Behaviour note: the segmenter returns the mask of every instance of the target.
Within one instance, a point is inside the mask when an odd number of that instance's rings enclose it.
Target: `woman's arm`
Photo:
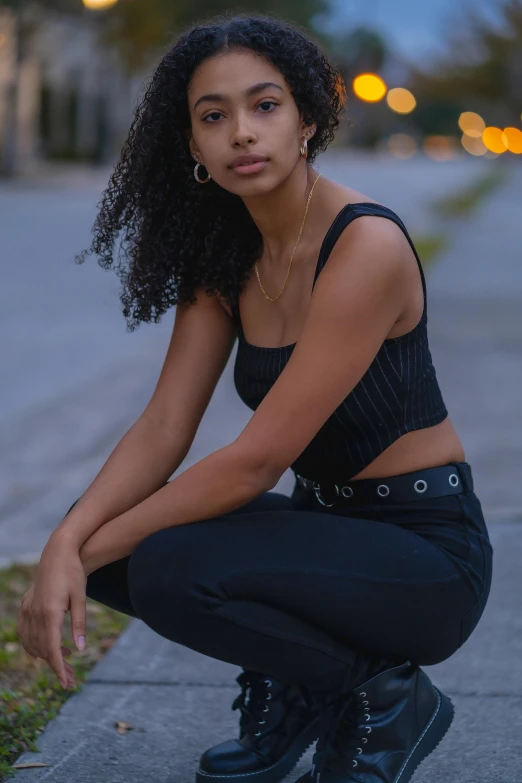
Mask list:
[[[132,426],[119,442],[92,483],[53,532],[50,540],[67,539],[79,549],[94,532],[110,520],[116,518],[138,504],[165,484],[184,459],[191,445],[180,432],[178,440],[174,433],[163,427],[151,417],[142,415]]]
[[[79,553],[86,575],[106,564],[131,554],[139,542],[154,532],[165,528],[216,517],[226,514],[272,488],[277,481],[265,471],[263,466],[255,456],[247,454],[234,443],[212,453],[192,466],[140,503],[103,525],[82,546]]]
[[[79,549],[94,532],[110,520],[119,517],[161,488],[183,461],[192,444],[202,418],[231,353],[237,329],[216,298],[207,296],[204,290],[195,289],[196,304],[177,304],[172,335],[155,391],[144,412],[118,444],[93,482],[51,535],[52,540],[67,538]]]

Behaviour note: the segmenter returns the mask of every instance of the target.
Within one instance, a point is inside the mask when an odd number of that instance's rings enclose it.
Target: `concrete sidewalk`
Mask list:
[[[520,481],[522,417],[520,389],[522,385],[522,295],[521,234],[517,203],[522,184],[522,172],[514,172],[510,180],[473,218],[457,227],[453,247],[434,269],[428,280],[430,345],[449,413],[462,437],[475,477],[477,494],[482,498],[494,550],[494,572],[491,596],[480,624],[466,644],[446,662],[425,668],[432,680],[448,694],[457,708],[454,724],[435,752],[424,761],[412,778],[412,783],[514,783],[522,779],[522,574],[522,485]],[[135,620],[89,677],[81,693],[72,696],[38,740],[39,754],[26,753],[16,762],[39,761],[51,765],[47,768],[16,771],[15,780],[57,783],[77,781],[192,783],[199,757],[208,746],[237,735],[239,715],[229,709],[239,689],[233,679],[241,670],[162,639],[139,621]],[[287,779],[295,780],[310,767],[312,747]],[[121,736],[116,730],[114,721],[128,721],[134,729]],[[288,493],[291,479],[287,475],[277,488]],[[231,377],[227,374],[221,387],[231,393]]]
[[[25,753],[18,761],[40,761],[51,765],[47,768],[16,771],[14,780],[60,783],[121,783],[193,783],[199,757],[206,748],[238,734],[238,713],[229,709],[239,689],[234,680],[240,669],[194,652],[161,638],[140,621],[135,621],[91,673],[82,691],[69,699],[38,741],[41,754]],[[522,557],[522,528],[518,523],[499,522],[490,526],[495,555],[495,568],[492,592],[482,620],[470,640],[445,663],[424,667],[433,681],[451,697],[456,709],[455,721],[438,748],[420,765],[411,783],[515,783],[522,778],[522,671],[519,664],[522,654],[522,582],[519,565]],[[310,768],[313,746],[286,780],[293,781]],[[134,728],[121,736],[116,730],[115,721],[127,721]]]

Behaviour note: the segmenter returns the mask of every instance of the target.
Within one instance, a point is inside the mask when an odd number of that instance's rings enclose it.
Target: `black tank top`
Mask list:
[[[420,270],[424,296],[424,309],[420,320],[413,330],[401,336],[385,340],[367,371],[352,391],[331,415],[290,468],[297,474],[316,481],[347,481],[363,469],[396,440],[407,432],[432,426],[443,421],[448,415],[438,383],[428,343],[426,283],[420,259],[406,228],[400,218],[390,209],[379,204],[365,203],[346,204],[335,218],[323,240],[314,277],[313,286],[337,239],[347,225],[361,215],[372,215],[389,218],[401,228],[410,243]],[[287,363],[295,344],[276,347],[255,346],[245,341],[236,297],[234,313],[238,326],[238,345],[234,368],[234,383],[238,395],[249,408],[255,410],[277,379]]]

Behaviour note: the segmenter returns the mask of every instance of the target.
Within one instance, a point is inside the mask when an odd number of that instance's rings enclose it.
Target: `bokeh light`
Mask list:
[[[84,6],[89,9],[95,10],[99,10],[108,8],[116,4],[119,0],[82,0]]]
[[[506,145],[509,151],[515,154],[522,154],[522,131],[514,127],[506,127],[502,135],[502,140]]]
[[[462,136],[461,142],[464,149],[469,153],[475,156],[482,156],[488,151],[483,141],[481,136],[479,137],[471,136],[465,133]]]
[[[477,138],[482,136],[485,129],[486,125],[482,117],[476,113],[467,111],[460,114],[458,123],[460,128],[466,135]]]
[[[493,126],[489,126],[484,131],[482,135],[482,139],[487,149],[496,154],[503,154],[507,149],[507,145],[503,138],[503,131],[499,128]]]
[[[388,151],[395,157],[401,159],[406,159],[415,155],[418,150],[418,146],[416,140],[410,135],[403,133],[395,133],[388,140]]]
[[[404,88],[393,88],[388,91],[386,98],[389,107],[396,112],[402,114],[407,114],[412,112],[416,106],[416,100],[413,94],[408,90]]]
[[[353,89],[357,97],[366,102],[378,102],[384,97],[387,91],[387,87],[383,79],[375,74],[365,73],[356,77],[353,81]]]
[[[424,138],[423,148],[426,155],[434,160],[441,161],[447,161],[456,157],[457,151],[457,145],[456,140],[453,136],[435,135],[429,135]]]

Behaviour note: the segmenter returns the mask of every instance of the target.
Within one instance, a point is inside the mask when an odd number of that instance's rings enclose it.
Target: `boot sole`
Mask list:
[[[296,737],[286,752],[277,762],[270,766],[257,771],[229,774],[219,774],[209,773],[199,769],[196,773],[196,783],[224,783],[228,781],[235,783],[251,781],[255,783],[277,783],[289,774],[310,746],[318,739],[319,734],[320,716],[306,726]]]
[[[436,749],[447,732],[453,720],[454,714],[454,707],[450,699],[444,694],[436,688],[437,696],[437,706],[430,720],[426,726],[403,766],[392,783],[408,783],[416,769],[427,756]]]

